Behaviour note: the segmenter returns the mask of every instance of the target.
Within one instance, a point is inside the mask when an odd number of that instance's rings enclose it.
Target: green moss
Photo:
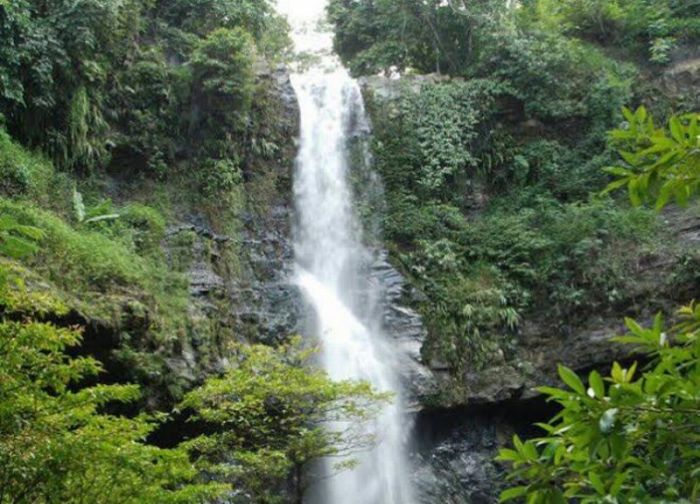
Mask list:
[[[93,316],[118,322],[120,311],[125,299],[138,299],[151,310],[153,322],[152,336],[161,341],[172,339],[183,324],[187,297],[187,283],[185,278],[168,270],[163,261],[138,255],[135,251],[136,245],[128,246],[122,241],[113,239],[84,225],[74,227],[53,213],[36,207],[30,204],[0,198],[0,213],[12,215],[20,223],[34,226],[44,231],[46,237],[40,244],[40,253],[24,260],[27,266],[79,301],[81,308]],[[152,218],[157,232],[161,223],[152,212],[141,209],[141,217],[146,214]]]
[[[160,244],[165,237],[166,225],[165,219],[160,212],[153,208],[139,203],[130,203],[121,213],[122,219],[133,231],[133,241],[139,254],[144,255],[161,254]]]

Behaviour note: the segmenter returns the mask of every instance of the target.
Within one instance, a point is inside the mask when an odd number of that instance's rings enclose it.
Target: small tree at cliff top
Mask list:
[[[261,345],[235,347],[239,363],[222,377],[211,379],[202,387],[187,394],[180,407],[193,411],[192,420],[204,423],[211,434],[199,437],[185,444],[192,454],[209,464],[208,471],[233,484],[234,490],[247,502],[283,502],[283,489],[291,474],[295,502],[301,503],[308,488],[318,478],[329,474],[314,474],[312,464],[322,458],[336,459],[333,472],[351,468],[355,463],[353,453],[373,447],[374,439],[367,428],[367,423],[375,417],[390,398],[387,394],[376,393],[368,383],[350,381],[334,382],[322,371],[309,366],[309,362],[315,353],[315,349],[302,349],[297,339],[276,349]]]

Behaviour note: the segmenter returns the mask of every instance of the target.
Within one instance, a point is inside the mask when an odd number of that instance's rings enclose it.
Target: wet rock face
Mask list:
[[[253,162],[255,172],[264,174],[262,178],[274,181],[273,188],[250,195],[251,204],[244,214],[240,248],[243,254],[240,274],[229,283],[230,304],[237,334],[251,341],[275,344],[299,331],[302,311],[302,299],[297,289],[290,284],[294,258],[292,232],[293,210],[293,176],[300,125],[298,104],[288,71],[284,66],[273,69],[263,68],[258,77],[268,83],[268,97],[274,101],[275,124],[266,125],[265,132],[274,139],[279,148],[279,153],[274,160]]]
[[[414,484],[417,502],[424,504],[443,503],[448,504],[495,504],[504,482],[503,470],[493,459],[504,440],[513,434],[514,426],[503,420],[498,412],[486,412],[476,413],[461,409],[454,410],[426,411],[417,416],[415,428],[416,447],[412,456]]]
[[[389,263],[386,252],[381,252],[376,258],[371,271],[371,280],[379,284],[381,295],[380,304],[381,316],[384,333],[396,350],[397,365],[403,390],[406,395],[405,399],[409,409],[420,409],[424,400],[436,393],[437,383],[430,368],[421,359],[421,350],[423,343],[428,336],[420,314],[410,307],[416,294],[401,273]]]
[[[222,226],[216,220],[196,211],[183,215],[167,229],[163,246],[172,269],[183,272],[189,284],[190,300],[187,310],[190,323],[187,332],[175,354],[165,359],[169,372],[188,387],[213,372],[227,368],[228,344],[238,341],[259,342],[273,344],[297,332],[301,301],[299,293],[288,283],[293,261],[291,228],[293,203],[292,180],[299,125],[298,107],[288,71],[283,67],[272,69],[260,62],[257,69],[257,82],[263,92],[259,97],[261,110],[253,134],[275,144],[277,148],[273,157],[252,156],[244,168],[246,203],[244,209],[234,210],[239,229],[229,235],[215,232]]]
[[[294,256],[290,230],[291,206],[280,204],[268,218],[263,221],[252,215],[247,216],[243,237],[242,248],[246,253],[243,275],[230,284],[232,313],[236,321],[236,327],[239,333],[252,340],[269,344],[275,344],[300,330],[299,324],[302,314],[302,302],[299,291],[290,284]]]

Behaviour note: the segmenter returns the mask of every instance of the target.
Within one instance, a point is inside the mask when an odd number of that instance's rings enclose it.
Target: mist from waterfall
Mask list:
[[[351,178],[358,177],[363,167],[351,163],[350,149],[370,132],[359,85],[330,53],[328,45],[330,37],[306,18],[322,13],[325,2],[319,1],[301,13],[288,1],[286,9],[293,27],[298,48],[312,48],[323,56],[320,64],[292,77],[301,112],[301,133],[294,185],[297,222],[295,233],[296,266],[294,279],[307,301],[312,322],[310,329],[321,343],[321,362],[332,379],[368,380],[378,391],[395,393],[395,398],[368,427],[376,438],[376,448],[356,455],[360,463],[356,468],[333,475],[332,460],[326,463],[329,478],[313,491],[317,504],[410,504],[412,500],[405,450],[406,422],[402,412],[400,389],[395,370],[395,350],[388,345],[381,332],[381,322],[376,303],[380,295],[378,286],[369,279],[374,252],[364,245]]]

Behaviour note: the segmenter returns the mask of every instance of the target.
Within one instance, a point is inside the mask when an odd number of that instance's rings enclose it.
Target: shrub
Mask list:
[[[96,229],[83,225],[74,228],[52,213],[21,202],[12,202],[0,198],[0,212],[13,218],[20,224],[39,228],[44,234],[40,249],[35,256],[24,258],[23,262],[71,296],[80,307],[92,316],[110,319],[118,312],[114,306],[119,296],[129,295],[149,307],[152,317],[149,337],[166,341],[176,339],[184,323],[187,294],[187,282],[184,277],[169,270],[158,251],[152,248],[142,257],[134,251],[139,247],[154,247],[162,230],[162,221],[153,211],[135,208],[131,214],[132,224],[147,223],[153,227],[144,234],[145,230],[114,234],[109,230],[101,229],[102,223]],[[105,224],[123,230],[125,222],[120,224]]]
[[[240,28],[230,29],[221,28],[211,33],[195,48],[190,61],[192,67],[194,84],[196,91],[204,102],[210,112],[221,112],[236,113],[240,116],[245,114],[249,108],[252,95],[254,44],[249,34]]]
[[[165,220],[161,213],[153,208],[142,204],[132,203],[127,206],[121,213],[121,219],[128,224],[133,233],[132,241],[138,254],[144,256],[151,254],[161,257],[161,242],[165,238],[166,224]]]
[[[0,194],[11,197],[25,196],[34,198],[44,202],[49,193],[53,177],[53,169],[50,163],[40,155],[30,153],[12,141],[10,137],[4,130],[0,129]]]
[[[644,329],[631,319],[626,320],[630,335],[617,339],[646,352],[651,362],[645,372],[637,373],[637,362],[626,368],[615,362],[608,377],[603,378],[596,370],[589,373],[587,386],[571,369],[559,366],[559,374],[567,389],[543,387],[539,390],[563,409],[548,423],[539,425],[545,432],[543,437],[524,442],[516,435],[513,449],[501,449],[499,459],[514,465],[509,479],[520,484],[501,493],[501,502],[527,497],[527,502],[542,503],[575,501],[584,503],[605,502],[694,502],[700,495],[697,475],[700,458],[698,451],[698,431],[700,427],[700,410],[697,399],[700,385],[700,309],[694,305],[681,310],[686,321],[669,331],[664,326],[661,316],[657,316],[652,327]]]
[[[649,201],[654,202],[658,211],[673,200],[683,206],[700,191],[700,114],[695,113],[682,116],[673,116],[669,121],[668,129],[657,128],[652,117],[643,106],[635,112],[625,108],[624,115],[628,122],[625,129],[614,130],[610,133],[611,139],[619,149],[624,165],[605,168],[607,172],[618,178],[607,187],[605,193],[626,186],[633,204],[638,205]]]
[[[241,171],[238,162],[230,159],[216,160],[211,159],[204,162],[200,169],[198,176],[199,181],[203,194],[208,197],[214,197],[221,194],[230,192],[242,184],[243,180]]]

